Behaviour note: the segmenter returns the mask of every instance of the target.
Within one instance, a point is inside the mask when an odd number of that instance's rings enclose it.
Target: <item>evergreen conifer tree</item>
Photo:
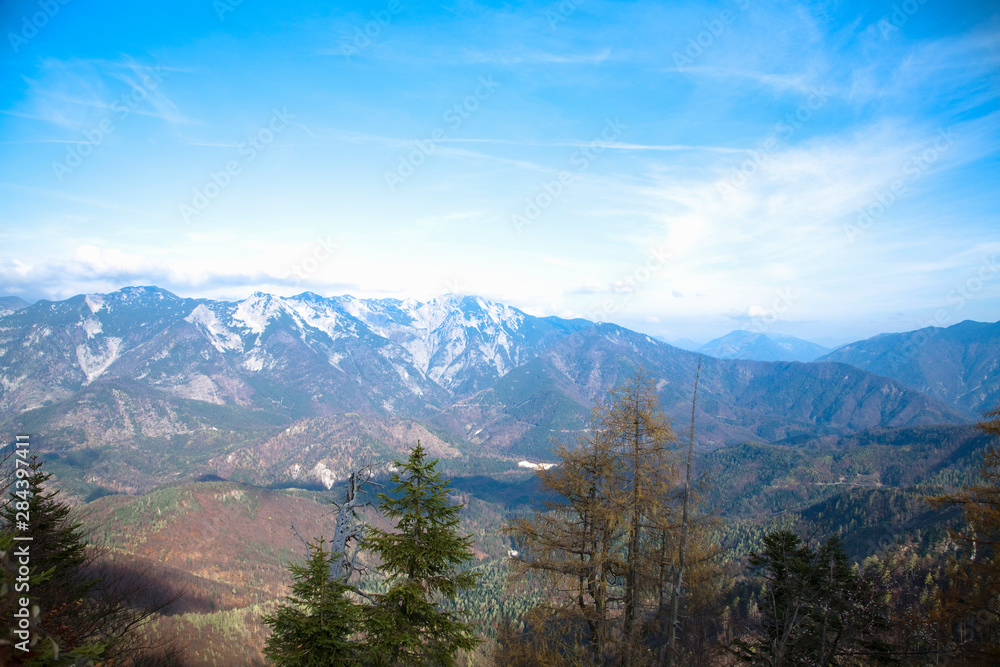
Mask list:
[[[9,494],[0,510],[0,546],[5,552],[5,561],[14,552],[13,548],[27,546],[30,568],[28,596],[32,606],[38,608],[38,617],[33,623],[32,637],[41,639],[27,656],[14,651],[13,658],[27,658],[26,665],[73,664],[77,658],[90,659],[101,657],[106,651],[106,644],[93,636],[89,629],[87,597],[97,583],[97,579],[89,576],[83,566],[88,560],[85,537],[78,522],[72,520],[70,507],[57,498],[59,491],[46,491],[45,484],[52,475],[42,471],[42,461],[33,454],[24,465],[17,465],[22,458],[19,451],[6,462],[10,467]],[[6,581],[12,570],[4,567],[3,582],[13,591],[13,582]],[[14,535],[31,537],[30,541],[14,542]]]
[[[733,642],[733,652],[744,664],[776,666],[828,666],[857,664],[856,657],[863,656],[864,664],[895,664],[897,648],[883,639],[891,625],[883,593],[872,581],[862,576],[851,567],[839,537],[833,536],[815,551],[789,531],[777,531],[764,537],[764,549],[750,557],[750,565],[759,572],[764,587],[758,601],[761,616],[759,632]]]
[[[0,664],[31,666],[100,664],[177,665],[178,650],[167,640],[160,640],[144,630],[149,620],[180,597],[161,594],[145,576],[146,570],[108,567],[101,559],[101,552],[89,545],[82,524],[74,519],[70,506],[58,498],[59,492],[46,488],[51,475],[42,471],[42,461],[35,456],[26,458],[21,449],[10,449],[0,462],[0,492],[6,496],[0,510],[0,618],[7,617],[21,607],[21,597],[28,596],[31,608],[29,652],[19,649],[20,636],[12,636],[6,623],[0,631]],[[29,567],[29,591],[17,590],[23,584],[21,566]],[[21,559],[26,546],[29,565],[24,566]],[[30,536],[31,540],[17,540],[13,538]]]
[[[290,565],[294,581],[288,604],[279,606],[273,615],[264,618],[264,622],[274,630],[266,642],[265,655],[280,667],[333,667],[371,664],[365,655],[365,645],[357,636],[361,619],[361,607],[349,597],[354,588],[343,581],[330,577],[330,562],[340,556],[325,549],[323,539],[310,544],[309,557],[305,565]]]
[[[379,494],[381,515],[396,521],[396,532],[372,529],[368,545],[381,561],[379,569],[387,578],[388,592],[372,596],[374,604],[366,609],[367,643],[373,655],[373,663],[392,667],[415,665],[455,666],[458,652],[475,648],[480,642],[470,624],[463,622],[457,613],[440,609],[440,598],[454,598],[459,591],[475,587],[477,574],[459,571],[460,566],[472,558],[472,536],[460,536],[457,529],[462,505],[452,504],[447,497],[448,483],[436,469],[437,460],[427,460],[426,450],[418,442],[405,463],[395,462],[399,470],[390,477],[395,486],[391,495]]]

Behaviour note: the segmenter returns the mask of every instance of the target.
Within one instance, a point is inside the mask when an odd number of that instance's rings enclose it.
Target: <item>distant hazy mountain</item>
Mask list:
[[[820,360],[842,362],[888,377],[952,404],[971,416],[977,416],[980,411],[995,407],[1000,399],[1000,323],[986,323],[964,321],[947,328],[932,327],[904,333],[884,334],[846,345],[825,356]]]
[[[690,351],[696,351],[702,345],[688,338],[684,337],[671,341],[667,341],[664,339],[660,339],[678,348]]]
[[[7,296],[3,297],[0,297],[0,317],[3,317],[30,305],[29,303],[18,297],[14,296]]]
[[[763,361],[798,361],[805,362],[812,361],[831,351],[826,347],[791,336],[759,333],[742,330],[737,330],[697,348],[697,351],[721,359],[745,359]]]
[[[498,380],[492,388],[442,411],[434,422],[455,433],[467,425],[466,437],[475,444],[498,451],[515,450],[529,455],[545,456],[550,437],[565,438],[585,427],[593,401],[640,365],[649,370],[657,382],[665,412],[676,416],[689,415],[698,355],[614,325],[604,324],[581,330]],[[705,357],[702,362],[697,409],[697,438],[702,445],[712,446],[748,440],[774,442],[848,433],[877,425],[894,426],[959,423],[966,421],[961,413],[939,400],[923,395],[898,383],[843,364],[774,363]],[[677,431],[687,427],[686,418],[676,425]]]

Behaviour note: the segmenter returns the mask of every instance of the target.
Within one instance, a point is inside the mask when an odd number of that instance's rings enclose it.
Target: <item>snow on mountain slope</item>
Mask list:
[[[234,332],[225,327],[219,320],[215,313],[207,308],[204,304],[200,304],[183,320],[198,326],[212,345],[221,353],[230,350],[242,352],[243,346],[241,338]]]
[[[409,299],[402,301],[392,299],[366,300],[347,296],[337,298],[344,311],[361,321],[375,333],[385,338],[406,352],[410,361],[428,378],[453,393],[461,394],[476,390],[485,378],[498,379],[524,361],[536,357],[548,342],[544,326],[538,326],[538,318],[531,318],[515,308],[478,297],[448,295],[424,302]]]
[[[238,303],[231,317],[234,323],[241,324],[252,333],[262,334],[270,322],[285,311],[284,303],[280,298],[259,292],[255,292],[248,298]]]
[[[156,287],[131,287],[107,294],[82,295],[60,302],[39,302],[4,317],[0,343],[0,412],[23,410],[58,400],[96,381],[135,381],[186,399],[211,395],[211,401],[288,408],[310,414],[371,409],[398,414],[416,414],[485,388],[562,337],[591,323],[528,316],[517,309],[481,298],[450,295],[428,301],[326,297],[307,292],[289,298],[257,292],[237,302],[181,298]],[[18,348],[31,352],[14,356]]]
[[[0,317],[4,317],[31,304],[18,297],[10,296],[3,297],[0,297]]]

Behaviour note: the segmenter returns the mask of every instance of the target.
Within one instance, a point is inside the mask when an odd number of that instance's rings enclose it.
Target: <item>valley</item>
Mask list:
[[[570,443],[585,434],[594,401],[640,367],[648,371],[675,431],[684,443],[699,355],[613,324],[532,317],[514,308],[475,297],[450,296],[428,302],[256,294],[239,303],[180,298],[164,290],[149,287],[20,306],[0,317],[0,429],[6,441],[26,432],[61,492],[80,510],[93,542],[183,596],[152,625],[158,636],[184,639],[189,664],[260,664],[267,629],[261,622],[291,584],[286,565],[307,555],[300,536],[330,535],[333,509],[347,475],[362,465],[372,466],[381,482],[418,440],[438,463],[462,509],[460,529],[475,538],[473,568],[483,573],[483,584],[458,602],[491,639],[501,619],[518,619],[537,599],[532,591],[506,589],[510,540],[501,533],[507,520],[539,508],[544,499],[534,471],[519,463],[551,461],[554,442]],[[927,334],[891,334],[853,343],[808,362],[702,357],[695,417],[695,469],[699,482],[699,515],[720,519],[712,530],[730,565],[762,548],[764,535],[778,529],[842,537],[849,557],[858,560],[902,548],[926,556],[948,543],[947,527],[961,527],[961,513],[932,511],[923,499],[971,483],[989,438],[974,427],[977,415],[1000,398],[1000,325],[967,322]],[[365,515],[374,525],[389,525],[369,509]]]

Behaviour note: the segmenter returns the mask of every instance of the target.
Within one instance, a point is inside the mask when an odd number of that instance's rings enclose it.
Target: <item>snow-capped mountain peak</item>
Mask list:
[[[103,379],[136,381],[180,397],[219,403],[255,404],[279,394],[287,404],[292,389],[300,406],[311,404],[314,412],[377,409],[396,414],[416,414],[445,399],[468,396],[492,384],[514,368],[539,356],[549,345],[589,323],[528,316],[517,309],[481,297],[449,295],[427,301],[323,296],[307,292],[287,298],[258,291],[237,302],[182,298],[153,286],[76,297],[26,308],[3,318],[8,328],[0,337],[1,352],[29,346],[33,354],[17,363],[18,373],[3,373],[0,407],[30,408]],[[27,373],[51,376],[51,385],[30,386],[19,379]]]

